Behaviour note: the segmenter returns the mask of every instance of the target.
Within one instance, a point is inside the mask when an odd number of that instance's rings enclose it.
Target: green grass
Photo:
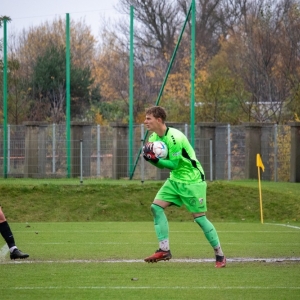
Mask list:
[[[170,222],[170,239],[173,259],[168,262],[160,262],[156,264],[146,264],[141,260],[158,248],[152,222],[95,222],[41,223],[13,223],[12,227],[20,248],[30,253],[29,261],[11,262],[7,256],[0,261],[0,291],[1,299],[95,299],[200,299],[268,299],[299,299],[300,295],[299,279],[300,241],[300,224],[290,227],[280,224],[226,223],[214,223],[229,261],[225,269],[215,269],[212,250],[198,226],[192,222]]]
[[[154,232],[150,205],[162,182],[152,182],[101,180],[85,180],[81,186],[78,179],[44,180],[20,179],[0,179],[0,202],[14,233],[15,238],[20,249],[31,254],[28,260],[16,262],[9,260],[8,254],[4,257],[0,255],[0,298],[17,300],[54,299],[126,299],[226,299],[300,299],[300,203],[299,198],[300,184],[266,182],[262,182],[262,191],[264,224],[261,224],[260,215],[258,185],[256,181],[224,181],[208,182],[208,217],[215,225],[228,261],[227,268],[215,270],[212,250],[198,226],[184,208],[170,208],[166,210],[170,223],[170,240],[173,257],[172,261],[146,265],[142,260],[159,247]],[[0,239],[0,250],[4,248],[4,241]]]
[[[49,221],[53,222],[66,221],[147,221],[152,219],[149,207],[162,183],[158,181],[146,181],[143,185],[140,181],[120,180],[85,180],[81,186],[77,179],[68,179],[54,180],[46,179],[42,180],[22,179],[1,179],[0,184],[0,202],[7,216],[11,222],[42,222]],[[255,222],[260,221],[260,209],[258,183],[253,181],[217,181],[208,183],[207,200],[209,218],[215,221],[240,221]],[[286,183],[262,182],[263,221],[272,222],[298,222],[300,218],[300,183]],[[190,221],[191,217],[184,208],[180,209],[173,207],[167,210],[169,221]]]
[[[131,259],[142,258],[148,251],[157,247],[157,241],[154,233],[153,222],[69,222],[63,223],[59,222],[43,223],[13,223],[12,227],[19,240],[24,241],[29,252],[35,252],[35,247],[39,245],[41,251],[34,255],[34,260],[54,260],[79,259],[89,259],[95,257],[104,257],[108,259],[120,258],[125,259]],[[300,257],[300,230],[280,224],[226,223],[213,222],[219,234],[224,249],[229,257],[257,257],[261,258],[276,257]],[[211,250],[197,224],[191,221],[189,222],[170,222],[170,237],[175,259],[178,253],[180,258],[212,258]],[[131,253],[132,247],[138,243],[138,247]],[[239,243],[244,239],[248,241],[244,245]],[[58,250],[53,252],[52,245]],[[47,253],[46,258],[43,253]]]
[[[299,200],[300,187],[300,183],[275,182],[265,181],[261,181],[262,193],[266,192],[268,193],[270,191],[281,194],[285,194],[286,197],[290,198],[298,197]],[[244,187],[257,189],[258,187],[258,181],[256,180],[247,180],[245,181],[226,181],[226,184],[231,184],[235,186],[242,186]]]

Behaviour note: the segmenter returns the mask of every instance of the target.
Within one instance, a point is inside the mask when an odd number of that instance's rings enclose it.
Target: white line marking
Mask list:
[[[72,263],[142,263],[147,264],[141,259],[128,259],[112,260],[108,259],[104,260],[98,259],[100,260],[44,260],[46,261],[40,260],[31,260],[28,259],[24,260],[20,260],[0,262],[0,264],[33,264],[37,263],[41,264],[56,263],[63,263],[67,264]],[[227,262],[264,262],[268,263],[281,262],[300,262],[300,257],[294,257],[290,258],[227,258]],[[208,263],[215,262],[215,259],[172,259],[169,261],[164,261],[159,263]]]
[[[282,224],[278,224],[266,223],[264,224],[271,225],[280,226],[287,227],[291,228],[298,229],[300,230],[300,227],[292,225]]]
[[[50,243],[39,243],[39,245],[129,245],[133,243],[119,242],[97,242],[99,243],[91,242],[87,243],[71,242],[66,242],[68,243],[62,242],[54,242]],[[286,246],[286,242],[271,243],[267,243],[263,241],[259,242],[252,242],[251,245],[262,245],[260,244],[269,245],[281,245]],[[207,242],[186,242],[183,244],[188,245],[207,245]],[[287,245],[288,247],[293,246],[300,246],[300,242],[290,243]],[[227,243],[222,243],[222,245],[240,245],[240,243],[236,243],[226,242]],[[139,243],[139,245],[153,245],[156,243],[152,242],[148,242],[150,243]],[[182,245],[182,243],[178,243],[174,242],[173,245]],[[36,245],[36,243],[27,243],[27,245]]]
[[[165,289],[163,290],[170,289],[193,289],[197,290],[201,289],[205,289],[210,290],[208,289],[229,290],[240,290],[247,289],[254,290],[252,289],[259,290],[270,290],[274,289],[276,290],[280,289],[289,290],[299,290],[300,288],[299,286],[286,287],[282,286],[275,286],[271,287],[261,286],[235,286],[230,287],[210,286],[212,287],[206,286],[197,287],[193,286],[188,287],[186,286],[173,286],[169,287],[165,286],[163,287],[147,286],[134,287],[120,286],[79,286],[74,286],[62,287],[52,286],[46,287],[41,287],[0,287],[0,290],[44,290],[73,289],[71,290],[78,289],[129,289],[127,290],[134,289]]]
[[[248,232],[255,233],[276,233],[295,232],[293,231],[284,231],[280,230],[276,231],[269,230],[271,231],[261,230],[218,230],[218,232],[233,233],[250,233]],[[57,233],[119,233],[128,233],[128,231],[122,231],[100,230],[74,231],[72,230],[59,230],[54,232]],[[25,230],[27,231],[19,230],[14,230],[14,233],[23,233],[21,234],[31,233],[29,234],[35,233],[38,231],[38,233],[51,233],[54,231],[44,230],[40,230],[39,231],[37,227],[36,230]],[[172,233],[197,233],[200,231],[198,230],[179,230],[181,231],[176,230],[172,230]],[[263,223],[266,225],[275,225],[293,228],[296,229],[300,229],[300,227],[289,225],[283,224],[279,224]],[[152,234],[154,230],[151,230],[147,231],[130,231],[130,233],[148,233]]]

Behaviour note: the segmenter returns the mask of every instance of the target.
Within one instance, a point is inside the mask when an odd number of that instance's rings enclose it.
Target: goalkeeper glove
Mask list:
[[[143,156],[146,161],[150,161],[154,163],[157,163],[159,160],[156,156],[154,152],[153,151],[153,143],[151,142],[146,143],[143,147]]]

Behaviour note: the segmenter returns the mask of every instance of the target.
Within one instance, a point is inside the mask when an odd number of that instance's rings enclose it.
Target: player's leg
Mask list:
[[[170,250],[169,245],[169,226],[167,218],[164,211],[164,207],[157,204],[158,200],[157,202],[153,201],[155,202],[151,205],[151,211],[153,215],[154,219],[154,224],[155,232],[159,242],[159,248],[162,250],[166,251]]]
[[[2,236],[7,244],[10,252],[10,258],[13,259],[21,259],[29,257],[29,255],[20,251],[16,246],[13,234],[8,223],[2,210],[0,206],[0,232]]]
[[[176,189],[172,183],[168,179],[158,192],[156,196],[154,201],[151,206],[151,211],[153,215],[154,221],[154,226],[156,235],[159,242],[159,249],[152,255],[144,259],[147,262],[156,262],[162,260],[168,260],[172,257],[169,245],[169,227],[167,218],[164,211],[165,208],[172,204],[179,206],[181,205],[179,197],[178,197]]]
[[[208,241],[213,248],[215,253],[216,259],[216,265],[214,265],[218,268],[223,267],[225,267],[226,263],[226,259],[222,250],[217,232],[213,224],[207,219],[206,215],[200,215],[202,216],[197,216],[194,218],[195,222],[199,225]]]
[[[163,209],[169,205],[169,203],[162,203],[165,202],[160,200],[156,200],[152,203],[151,207],[151,211],[153,215],[155,232],[159,242],[159,249],[152,255],[144,259],[147,262],[157,262],[161,260],[168,260],[172,257],[169,246],[169,227],[167,218]]]
[[[205,181],[194,185],[182,185],[182,194],[184,195],[188,194],[190,197],[184,197],[183,201],[188,210],[188,211],[192,213],[195,221],[201,228],[206,238],[214,250],[215,255],[216,259],[216,267],[220,268],[221,267],[225,267],[226,263],[226,259],[224,255],[222,250],[217,232],[214,226],[207,218],[205,214],[207,210],[206,201],[206,189],[207,185]]]

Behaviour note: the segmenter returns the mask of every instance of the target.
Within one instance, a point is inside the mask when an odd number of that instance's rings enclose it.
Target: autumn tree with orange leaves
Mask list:
[[[25,111],[27,120],[61,122],[65,120],[65,96],[66,92],[65,71],[65,22],[61,19],[57,19],[51,23],[46,22],[39,26],[31,28],[27,31],[24,30],[19,36],[12,37],[12,42],[10,43],[9,60],[18,66],[17,75],[18,82],[23,84],[16,84],[16,80],[9,80],[9,94],[12,102],[16,103],[15,108],[20,107],[18,103],[27,103],[26,110],[22,109],[18,109],[19,115]],[[96,85],[93,85],[93,81],[91,73],[93,68],[93,60],[95,53],[95,48],[96,42],[89,29],[83,22],[71,22],[71,66],[72,70],[71,81],[71,112],[73,119],[77,118],[82,119],[89,108],[91,102],[100,100],[100,92]],[[13,121],[18,122],[24,120],[24,116],[19,118],[15,115],[13,120],[10,116],[9,122]]]
[[[245,121],[285,123],[290,120],[298,120],[300,113],[300,13],[299,0],[234,0],[196,0],[196,51],[195,74],[195,102],[196,122],[224,122],[238,124]],[[102,29],[98,44],[85,22],[71,22],[71,48],[73,77],[86,83],[85,88],[79,89],[80,84],[74,84],[72,90],[78,89],[72,96],[72,120],[87,120],[101,124],[107,124],[112,121],[128,122],[129,110],[129,11],[130,5],[134,5],[134,120],[139,123],[143,121],[145,108],[156,103],[168,67],[191,2],[187,0],[119,0],[119,11],[125,13],[126,18],[114,23],[106,22]],[[39,26],[25,30],[18,36],[10,38],[9,58],[11,69],[9,82],[10,112],[15,111],[9,118],[10,122],[21,122],[26,118],[31,120],[64,121],[65,88],[62,75],[57,94],[61,97],[55,109],[51,101],[45,101],[48,90],[41,94],[32,80],[39,60],[39,69],[44,71],[43,62],[52,55],[47,55],[51,49],[62,53],[65,46],[65,20],[57,19],[51,23],[44,23]],[[191,23],[189,19],[187,24],[159,104],[167,108],[170,121],[190,123],[190,45]],[[39,78],[35,83],[41,84],[43,80]],[[59,110],[59,115],[52,114],[55,110]]]

